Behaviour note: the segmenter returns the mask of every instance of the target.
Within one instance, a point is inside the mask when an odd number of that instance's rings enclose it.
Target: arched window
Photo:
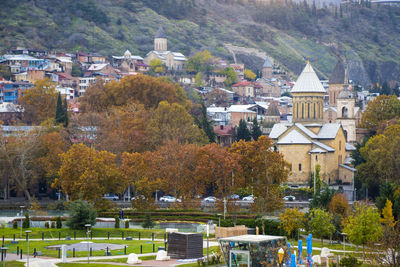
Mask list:
[[[307,118],[308,118],[312,117],[310,115],[310,103],[307,103]]]
[[[299,164],[299,171],[300,173],[302,169],[302,165],[300,164]]]
[[[348,109],[345,107],[343,107],[342,110],[342,116],[343,118],[347,118],[348,116]]]
[[[346,130],[342,131],[344,132],[345,140],[347,140],[347,136],[348,134]]]
[[[298,118],[299,117],[298,104],[297,102],[296,104],[296,118]]]
[[[302,117],[301,117],[303,120],[304,116],[304,103],[302,103],[302,106],[301,111]]]
[[[341,141],[339,141],[339,151],[341,151]]]

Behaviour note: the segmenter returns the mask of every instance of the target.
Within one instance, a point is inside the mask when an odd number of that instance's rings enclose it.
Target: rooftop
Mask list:
[[[218,239],[221,241],[236,242],[260,242],[274,240],[282,239],[286,239],[286,237],[280,236],[261,235],[244,235],[240,236],[236,236]]]
[[[304,93],[302,92],[308,93],[306,92],[315,93],[325,93],[325,90],[320,81],[317,75],[309,62],[307,62],[307,64],[300,75],[291,91],[291,93]]]
[[[155,35],[155,38],[167,38],[166,34],[162,26],[160,24],[160,26]]]

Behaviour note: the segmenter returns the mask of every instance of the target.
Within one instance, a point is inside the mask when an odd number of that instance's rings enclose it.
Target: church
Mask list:
[[[154,50],[149,52],[146,56],[144,60],[144,64],[150,65],[151,60],[157,59],[161,60],[164,65],[170,70],[179,71],[183,70],[187,60],[185,56],[181,53],[168,51],[168,46],[167,37],[165,31],[161,25],[156,34],[154,40]]]
[[[346,143],[346,135],[341,123],[324,123],[324,98],[325,90],[310,63],[308,62],[299,77],[291,91],[293,98],[292,123],[279,123],[274,125],[269,136],[273,139],[276,147],[284,156],[284,159],[291,165],[291,171],[288,180],[289,184],[308,184],[313,173],[315,165],[320,165],[320,176],[323,181],[329,184],[349,184],[353,183],[355,169],[350,166],[348,158],[351,150],[353,147]]]

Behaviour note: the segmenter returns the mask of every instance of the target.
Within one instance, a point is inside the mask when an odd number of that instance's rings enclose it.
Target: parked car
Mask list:
[[[236,200],[240,199],[240,196],[236,194],[232,194],[230,197],[230,199]]]
[[[296,200],[295,196],[285,196],[283,199],[283,200],[288,201],[292,201]]]
[[[210,196],[205,198],[202,200],[206,203],[215,203],[216,201],[216,197],[212,196]]]
[[[160,198],[159,201],[162,202],[172,203],[177,202],[181,202],[181,200],[176,198],[172,196],[164,196]]]
[[[254,196],[252,195],[248,195],[250,196],[243,197],[243,199],[241,200],[249,202],[254,202]]]
[[[143,200],[147,198],[143,195],[138,195],[133,197],[132,196],[131,200],[135,200],[142,199]]]
[[[103,197],[103,199],[111,200],[115,201],[119,200],[119,196],[115,194],[105,194]]]

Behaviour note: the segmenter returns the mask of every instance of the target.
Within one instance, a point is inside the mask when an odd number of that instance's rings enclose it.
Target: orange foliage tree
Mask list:
[[[279,185],[287,180],[289,172],[288,163],[283,159],[283,155],[277,151],[274,152],[272,140],[262,135],[257,141],[246,142],[242,140],[233,144],[230,150],[230,152],[239,156],[239,163],[242,168],[245,181],[245,185],[250,187],[256,199],[257,209],[262,210],[260,209],[272,211],[282,207],[283,203],[279,193]]]
[[[59,178],[53,183],[53,187],[60,186],[62,192],[73,200],[82,198],[92,203],[101,203],[103,195],[109,192],[121,192],[126,188],[126,184],[115,162],[116,155],[106,151],[97,151],[82,144],[73,144],[69,150],[61,155],[61,166],[59,172]]]

